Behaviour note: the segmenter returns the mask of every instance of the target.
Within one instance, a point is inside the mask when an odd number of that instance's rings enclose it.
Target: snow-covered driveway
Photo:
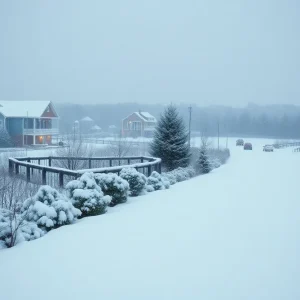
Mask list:
[[[93,299],[130,300],[165,300],[190,299],[267,300],[300,299],[300,153],[292,153],[291,149],[280,150],[273,153],[263,153],[261,147],[263,143],[256,140],[253,143],[254,151],[244,151],[240,148],[232,147],[232,156],[228,164],[209,174],[172,186],[170,190],[157,192],[131,200],[127,203],[110,210],[106,215],[85,219],[75,225],[67,226],[51,232],[44,238],[0,252],[0,300],[89,300]]]

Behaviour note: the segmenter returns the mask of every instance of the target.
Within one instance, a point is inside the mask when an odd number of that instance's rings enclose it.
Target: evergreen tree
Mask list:
[[[189,163],[190,153],[188,143],[188,134],[182,119],[178,114],[176,107],[172,105],[169,105],[161,116],[156,128],[154,135],[153,141],[150,146],[150,152],[154,157],[158,157],[162,159],[162,164],[163,168],[169,171],[173,170],[179,167],[187,167]]]
[[[0,128],[0,147],[12,147],[13,145],[12,140],[11,142],[11,138],[10,136],[5,128]]]
[[[210,162],[208,157],[206,147],[204,147],[202,146],[200,150],[200,156],[199,154],[198,165],[199,173],[202,174],[206,174],[210,172],[211,170]]]

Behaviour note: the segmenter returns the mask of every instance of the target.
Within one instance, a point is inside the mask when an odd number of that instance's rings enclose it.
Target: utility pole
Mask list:
[[[27,127],[26,125],[27,128],[27,132],[29,128],[28,112],[28,111],[27,109],[27,117],[26,121],[27,125],[26,123]],[[26,135],[26,157],[27,155],[27,149],[28,139],[28,135]]]
[[[219,139],[220,135],[219,126],[219,118],[217,123],[218,131],[218,151],[219,149]]]
[[[228,124],[226,127],[227,134],[226,141],[226,149],[228,149],[228,134],[229,136],[228,128]]]
[[[190,106],[188,107],[189,113],[189,130],[188,143],[190,149],[191,146],[191,125],[192,111],[192,107]]]

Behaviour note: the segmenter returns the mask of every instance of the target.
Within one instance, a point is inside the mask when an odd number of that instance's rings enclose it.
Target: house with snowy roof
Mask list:
[[[94,120],[88,116],[85,117],[80,120],[80,132],[83,133],[89,133],[94,125],[96,125]]]
[[[148,112],[138,111],[140,112],[135,112],[131,114],[122,120],[122,136],[127,137],[152,137],[156,126],[157,122],[156,118]]]
[[[59,117],[52,102],[50,101],[0,101],[0,128],[4,129],[8,132],[14,145],[18,146],[31,145],[52,144],[52,140],[53,136],[57,136],[59,133]]]

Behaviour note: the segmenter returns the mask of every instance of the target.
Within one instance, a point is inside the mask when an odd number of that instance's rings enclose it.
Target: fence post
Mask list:
[[[50,157],[49,156],[48,162],[48,166],[52,167],[51,166],[52,162],[52,158]]]
[[[42,170],[42,184],[45,185],[46,185],[46,170],[44,167]]]
[[[59,186],[62,187],[63,187],[64,184],[63,179],[64,173],[63,172],[59,172]]]
[[[148,178],[151,174],[151,165],[148,166],[148,172],[147,170],[148,176]]]
[[[30,166],[26,166],[26,179],[28,183],[30,180]]]
[[[158,166],[158,173],[162,174],[161,173],[161,163],[162,162],[158,163],[157,168]]]
[[[19,164],[16,163],[15,166],[15,173],[18,174],[19,174]]]
[[[89,168],[90,170],[92,168],[91,163],[92,165],[92,162],[90,158],[89,158],[88,162]]]
[[[130,159],[128,159],[128,165],[130,165]]]
[[[141,163],[145,162],[144,161],[144,157],[141,157]]]
[[[112,167],[112,159],[110,159],[109,162],[109,166]]]
[[[13,173],[13,164],[11,160],[9,160],[9,174],[12,175]]]

